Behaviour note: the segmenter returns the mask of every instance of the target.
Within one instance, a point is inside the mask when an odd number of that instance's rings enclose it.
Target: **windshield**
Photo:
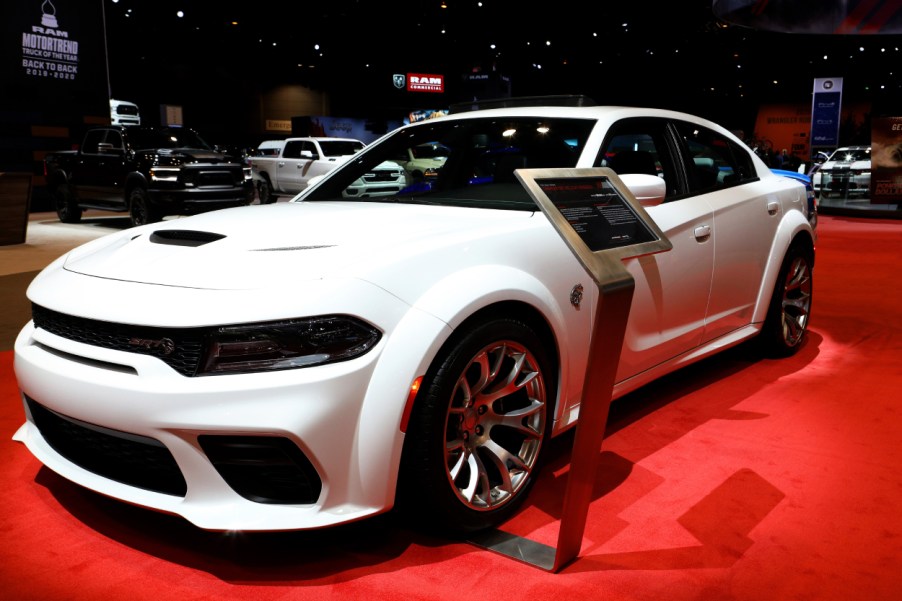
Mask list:
[[[130,146],[135,150],[169,148],[186,148],[212,150],[212,147],[191,129],[166,127],[154,128],[133,127],[128,129],[128,137]]]
[[[515,179],[513,171],[519,168],[544,168],[575,167],[595,121],[583,119],[555,119],[531,117],[497,118],[459,120],[434,120],[397,131],[369,147],[347,163],[330,174],[318,185],[295,200],[302,201],[340,200],[349,195],[343,192],[357,180],[385,161],[398,165],[403,171],[404,184],[401,190],[372,196],[366,201],[399,202],[529,210],[536,210],[536,205],[521,184]]]
[[[855,161],[870,160],[870,148],[865,148],[856,149],[850,148],[840,148],[834,152],[830,159],[831,161],[850,162]]]

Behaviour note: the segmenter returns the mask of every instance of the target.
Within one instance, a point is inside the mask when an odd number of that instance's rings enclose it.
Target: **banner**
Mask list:
[[[815,78],[814,83],[814,90],[812,100],[811,123],[811,133],[810,138],[812,150],[823,147],[834,148],[839,144],[838,140],[842,99],[842,78]]]
[[[897,204],[902,202],[902,117],[873,117],[872,121],[871,172],[871,202],[875,204]]]

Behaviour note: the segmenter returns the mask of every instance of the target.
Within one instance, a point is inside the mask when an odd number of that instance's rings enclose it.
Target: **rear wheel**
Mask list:
[[[276,202],[277,198],[273,191],[271,183],[267,179],[263,179],[258,182],[258,196],[260,204],[270,204]]]
[[[61,183],[54,186],[52,193],[54,201],[56,212],[61,222],[66,223],[79,223],[82,217],[82,210],[78,205],[69,185],[66,183]]]
[[[162,214],[149,200],[146,191],[140,187],[134,187],[129,193],[129,209],[131,224],[137,226],[160,221],[162,218]]]
[[[789,249],[780,270],[763,329],[760,336],[764,351],[770,355],[780,357],[789,356],[798,351],[807,331],[812,301],[813,279],[812,275],[813,259],[812,251],[794,243]]]
[[[523,501],[536,478],[541,450],[549,434],[552,411],[548,390],[552,390],[549,363],[538,336],[530,326],[518,320],[505,318],[481,322],[472,328],[439,357],[427,374],[411,416],[403,454],[399,504],[428,528],[439,529],[446,534],[462,534],[498,525],[509,517]]]

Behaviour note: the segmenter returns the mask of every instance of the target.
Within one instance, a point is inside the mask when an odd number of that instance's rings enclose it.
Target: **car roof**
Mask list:
[[[450,113],[444,116],[407,125],[403,128],[423,126],[437,121],[454,120],[464,120],[478,118],[511,117],[579,118],[611,123],[617,120],[634,117],[653,117],[682,120],[699,124],[734,137],[733,133],[718,124],[700,116],[673,110],[647,107],[611,105],[575,106],[538,105],[480,109]]]

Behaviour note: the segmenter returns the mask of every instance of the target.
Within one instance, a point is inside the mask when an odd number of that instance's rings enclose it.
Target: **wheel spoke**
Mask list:
[[[533,420],[523,418],[531,418],[542,412],[545,408],[545,403],[533,399],[529,406],[511,411],[499,416],[498,424],[511,428],[531,438],[537,438],[543,434],[533,426]]]

